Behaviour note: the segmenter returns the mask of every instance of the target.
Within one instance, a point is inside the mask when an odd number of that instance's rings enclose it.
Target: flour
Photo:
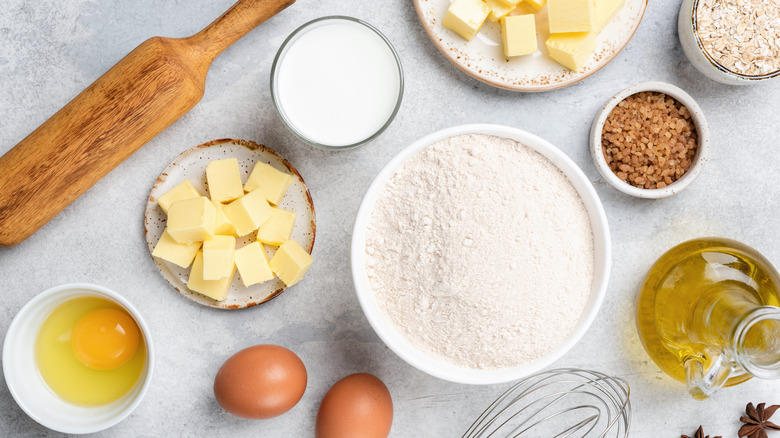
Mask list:
[[[558,347],[575,328],[589,297],[593,276],[594,255],[592,230],[586,209],[577,192],[562,172],[539,153],[512,140],[484,135],[460,135],[437,142],[414,155],[393,175],[376,202],[368,227],[366,252],[368,276],[381,307],[405,337],[424,352],[462,366],[481,369],[492,369],[518,366],[538,358]]]

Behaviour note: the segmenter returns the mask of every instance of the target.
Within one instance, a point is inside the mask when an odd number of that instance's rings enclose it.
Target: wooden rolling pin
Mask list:
[[[0,246],[12,246],[26,239],[129,156],[196,105],[203,96],[207,72],[213,60],[224,50],[258,25],[293,3],[296,0],[240,0],[220,17],[200,32],[190,37],[177,39],[154,37],[141,44],[39,127],[0,158]]]

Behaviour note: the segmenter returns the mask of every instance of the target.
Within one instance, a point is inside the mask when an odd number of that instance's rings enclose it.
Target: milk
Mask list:
[[[367,139],[382,129],[390,120],[400,99],[401,85],[400,65],[388,43],[372,29],[358,22],[340,18],[333,18],[314,23],[304,28],[290,40],[278,57],[275,73],[274,95],[280,112],[288,125],[308,141],[334,147],[354,145]]]

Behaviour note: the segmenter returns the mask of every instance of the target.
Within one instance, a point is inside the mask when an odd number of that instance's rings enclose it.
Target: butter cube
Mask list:
[[[257,233],[256,240],[266,244],[278,246],[289,240],[292,233],[297,213],[272,207],[273,213],[271,217],[258,229]]]
[[[263,245],[259,242],[253,242],[235,251],[235,262],[243,284],[247,287],[255,284],[259,284],[274,279],[274,274],[269,265],[269,260]]]
[[[593,31],[596,33],[600,32],[603,28],[611,19],[624,3],[624,0],[596,0],[595,23]]]
[[[495,1],[507,7],[515,8],[518,4],[522,3],[523,0],[485,0],[489,5],[490,1]]]
[[[236,240],[233,236],[215,235],[212,239],[203,242],[203,269],[202,278],[205,280],[218,280],[230,275],[234,272],[234,260]]]
[[[273,212],[265,197],[264,193],[260,190],[256,190],[249,193],[227,205],[223,209],[226,216],[235,227],[238,236],[243,236],[252,232],[259,228],[264,222],[270,218]]]
[[[595,0],[547,0],[548,16],[550,33],[589,32],[595,27]]]
[[[227,298],[235,272],[235,264],[231,274],[218,280],[207,280],[203,279],[203,272],[204,264],[202,251],[198,251],[192,266],[188,280],[187,287],[191,290],[200,293],[217,301],[222,301]]]
[[[212,201],[216,211],[215,222],[215,235],[227,235],[236,236],[236,230],[231,221],[227,217],[224,213],[224,205],[220,203]]]
[[[465,39],[469,41],[474,38],[490,12],[489,6],[482,0],[455,0],[449,7],[442,22],[443,26],[455,32]]]
[[[166,229],[163,233],[157,244],[156,244],[152,253],[153,256],[167,261],[183,268],[189,267],[201,246],[201,242],[185,243],[178,243],[170,236]]]
[[[222,203],[226,202],[230,202],[240,197],[244,194],[238,162],[236,158],[226,158],[228,159],[215,160],[208,163],[206,170],[206,176],[211,200]]]
[[[254,167],[243,189],[247,192],[251,192],[259,188],[265,195],[267,200],[272,204],[276,205],[280,204],[288,188],[293,181],[293,177],[286,173],[278,170],[268,164],[261,162],[257,162]]]
[[[581,32],[577,33],[569,33],[553,34],[546,42],[550,57],[557,62],[566,67],[574,71],[580,71],[596,47],[595,36],[593,32]]]
[[[542,9],[546,3],[547,0],[525,0],[525,3],[529,4],[534,10],[538,11]]]
[[[503,18],[501,21],[502,35],[504,53],[507,57],[527,55],[535,53],[538,50],[537,43],[534,15],[517,15]]]
[[[157,203],[167,215],[170,205],[179,200],[200,197],[201,195],[191,182],[189,180],[185,180],[158,198]]]
[[[270,266],[272,270],[287,287],[292,286],[301,280],[312,263],[312,258],[296,241],[291,239],[280,246],[270,262]]]
[[[201,196],[201,197],[185,199],[174,202],[170,207],[168,214],[167,225],[167,231],[174,240],[179,243],[187,243],[208,240],[212,238],[214,234],[216,210],[209,199]]]
[[[503,0],[484,0],[490,10],[488,17],[492,22],[499,22],[501,18],[506,16],[513,10],[514,10],[518,2],[514,4],[508,4]]]

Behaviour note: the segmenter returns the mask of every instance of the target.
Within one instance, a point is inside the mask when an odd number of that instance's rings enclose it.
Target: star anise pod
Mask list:
[[[741,416],[740,419],[745,424],[738,430],[738,437],[757,438],[768,438],[767,430],[771,430],[780,431],[780,426],[768,420],[772,417],[772,416],[780,407],[780,405],[773,405],[767,408],[765,407],[765,403],[760,403],[756,408],[751,402],[746,407],[746,412],[747,416]]]
[[[699,426],[693,437],[688,436],[686,435],[682,435],[681,438],[710,438],[709,435],[705,436],[703,430],[702,426]],[[723,438],[720,436],[716,436],[712,438]]]

